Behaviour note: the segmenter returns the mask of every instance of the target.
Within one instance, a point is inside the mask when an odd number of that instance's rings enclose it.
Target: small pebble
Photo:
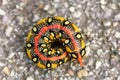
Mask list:
[[[5,66],[2,71],[9,76],[10,72],[8,67],[6,66]]]
[[[72,76],[74,76],[74,71],[70,70],[68,70],[68,73]]]
[[[117,22],[113,22],[113,26],[116,27],[117,27],[119,23],[116,21]]]
[[[107,4],[106,0],[100,0],[100,3],[103,5]]]
[[[79,11],[73,13],[73,17],[78,18],[80,17],[82,13]]]
[[[120,14],[116,14],[118,15],[115,15],[115,19],[113,20],[120,21]]]
[[[0,61],[0,67],[2,67],[6,65],[4,63]]]
[[[34,73],[37,75],[39,75],[39,71],[37,69]]]
[[[28,76],[26,80],[34,80],[34,78],[32,76]]]
[[[2,5],[4,5],[8,4],[8,0],[2,0]]]
[[[115,35],[115,37],[120,39],[120,32],[116,32]]]
[[[10,75],[12,78],[15,74],[14,70],[12,70],[10,74]]]
[[[6,15],[5,11],[1,9],[0,10],[0,15],[4,15],[2,16]]]
[[[43,9],[47,11],[48,10],[50,6],[48,5],[46,5]]]
[[[5,77],[1,80],[7,80]]]
[[[104,21],[104,26],[107,26],[105,27],[111,26],[111,22],[110,21],[106,21],[105,23]]]
[[[13,27],[9,26],[6,28],[6,29],[5,33],[8,38],[13,30]]]
[[[75,10],[75,8],[73,7],[71,7],[69,8],[70,12],[74,12]]]
[[[34,15],[33,20],[33,22],[37,21],[41,18],[37,15]]]
[[[120,74],[117,79],[118,80],[120,80]]]
[[[101,61],[97,61],[96,64],[96,69],[99,69],[101,67],[102,63]]]
[[[88,71],[84,70],[79,70],[77,73],[78,77],[80,78],[88,76]]]

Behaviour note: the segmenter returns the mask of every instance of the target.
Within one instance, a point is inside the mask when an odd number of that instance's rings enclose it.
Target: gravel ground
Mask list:
[[[120,0],[0,0],[0,54],[0,80],[120,80]],[[28,32],[34,23],[38,20],[49,16],[61,16],[67,18],[81,28],[82,32],[84,35],[86,43],[86,49],[87,53],[85,58],[83,59],[84,65],[85,63],[84,68],[81,68],[78,62],[76,61],[70,61],[62,65],[54,70],[44,70],[39,68],[30,61],[27,57],[24,51],[25,41]]]

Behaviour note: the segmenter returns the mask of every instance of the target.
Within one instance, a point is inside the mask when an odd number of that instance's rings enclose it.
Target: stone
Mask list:
[[[106,21],[105,23],[104,21],[104,26],[107,27],[111,26],[111,22],[110,21]]]
[[[120,39],[120,32],[116,32],[115,35],[115,37]]]
[[[8,67],[6,66],[5,66],[2,71],[9,76],[10,72]]]
[[[113,22],[113,27],[117,27],[119,23],[116,21],[117,22]]]
[[[0,61],[0,67],[2,67],[6,65],[4,63]]]
[[[75,8],[73,7],[71,7],[69,8],[70,12],[74,12],[75,10]]]
[[[13,27],[9,26],[6,28],[6,29],[5,33],[8,38],[13,30]]]
[[[106,0],[100,0],[100,3],[103,5],[107,4]]]
[[[73,13],[73,17],[78,18],[80,17],[82,13],[79,11]]]
[[[38,15],[34,15],[33,22],[38,21],[40,18]]]
[[[95,67],[96,65],[96,69],[99,69],[101,67],[102,63],[101,61],[97,61]]]
[[[117,79],[118,80],[120,80],[120,74]]]
[[[46,5],[43,9],[47,11],[48,10],[50,6],[48,5]]]
[[[12,78],[15,74],[14,70],[12,70],[10,74],[10,75]]]
[[[72,76],[74,76],[74,71],[70,70],[68,70],[68,73]]]
[[[39,71],[37,69],[34,73],[37,75],[39,75]]]
[[[8,4],[8,0],[2,0],[2,5],[7,5]]]
[[[7,80],[5,77],[1,80]]]
[[[77,74],[79,78],[86,77],[88,76],[88,71],[86,70],[79,70],[77,73]]]
[[[34,78],[32,76],[28,76],[26,80],[34,80]]]
[[[6,16],[6,12],[4,10],[0,9],[0,15],[4,16],[5,14]]]
[[[120,14],[116,14],[114,18],[114,20],[119,21],[120,21]]]

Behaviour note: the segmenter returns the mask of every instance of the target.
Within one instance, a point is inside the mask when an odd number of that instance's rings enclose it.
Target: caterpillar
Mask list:
[[[85,47],[85,42],[79,28],[74,24],[68,20],[62,17],[49,17],[38,21],[32,28],[29,32],[26,41],[26,52],[30,60],[31,60],[39,67],[45,69],[52,69],[57,68],[57,67],[71,59],[74,60],[78,60],[78,61],[82,67],[83,63],[82,62],[82,57],[86,54]]]

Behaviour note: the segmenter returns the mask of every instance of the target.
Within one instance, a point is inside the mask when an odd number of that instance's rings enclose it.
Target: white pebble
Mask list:
[[[8,38],[13,30],[13,27],[9,27],[11,26],[7,27],[6,31],[5,32],[6,36],[8,36]]]
[[[5,76],[2,80],[6,80]]]
[[[33,22],[34,22],[40,19],[41,18],[37,15],[34,15]]]
[[[48,10],[50,6],[48,5],[47,5],[42,9],[47,10]]]
[[[100,2],[103,6],[104,5],[108,3],[104,0],[100,0]]]
[[[9,76],[10,72],[8,67],[6,67],[8,66],[4,67],[2,71]]]
[[[88,71],[84,70],[79,70],[77,73],[78,77],[80,78],[88,76]]]
[[[34,78],[32,76],[28,76],[26,80],[34,80]]]
[[[82,13],[79,11],[73,13],[73,17],[78,18],[80,17]]]
[[[6,15],[6,14],[4,10],[0,9],[0,15]]]
[[[73,7],[71,7],[69,8],[70,12],[74,12],[75,10],[75,8]]]
[[[10,75],[11,77],[15,75],[15,74],[14,70],[12,70]]]
[[[116,32],[115,35],[116,38],[120,38],[120,32]]]
[[[97,61],[96,64],[96,69],[99,69],[101,67],[102,63],[101,61]]]
[[[104,23],[104,26],[108,26],[106,27],[111,26],[111,22],[109,21],[108,21]]]
[[[120,14],[116,14],[118,15],[115,15],[115,20],[118,20],[116,21],[120,20]]]
[[[8,0],[2,0],[2,5],[4,5],[8,4]]]
[[[0,67],[5,66],[5,64],[4,63],[0,61]]]
[[[113,22],[113,26],[115,27],[118,26],[119,23],[117,22]]]

